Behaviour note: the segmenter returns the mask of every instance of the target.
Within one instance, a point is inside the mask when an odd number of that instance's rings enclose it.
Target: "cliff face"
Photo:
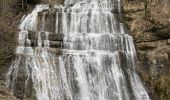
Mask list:
[[[22,8],[18,2],[20,0],[15,0],[15,2],[12,0],[0,0],[0,100],[17,100],[16,97],[15,98],[10,90],[5,87],[5,80],[6,74],[10,65],[11,65],[11,62],[15,55],[15,47],[17,42],[16,37],[17,39],[17,25],[22,15]]]
[[[146,87],[152,99],[153,100],[170,100],[170,47],[170,1],[168,0],[124,0],[123,2],[124,18],[124,22],[128,27],[130,31],[130,33],[134,38],[138,56],[138,65],[137,69]]]
[[[130,33],[134,38],[138,56],[138,65],[137,69],[152,99],[153,100],[170,100],[170,5],[170,0],[122,0],[123,4],[122,6],[124,11],[123,14],[123,22],[126,24],[130,31]],[[10,63],[15,55],[14,56],[17,34],[16,36],[18,22],[25,13],[32,10],[34,5],[38,3],[48,3],[53,4],[57,2],[58,4],[62,4],[64,0],[15,0],[15,2],[12,0],[0,0],[0,38],[1,36],[0,43],[0,90],[0,99],[4,100],[2,99],[9,97],[14,99],[9,100],[15,100],[16,98],[12,96],[12,95],[4,86],[4,82],[1,81],[5,81],[5,74],[10,65]]]
[[[21,89],[19,84],[17,88],[18,92],[14,93],[14,97],[11,91],[5,87],[5,80],[6,74],[10,66],[12,61],[15,57],[15,51],[17,44],[18,30],[19,32],[18,27],[20,20],[22,17],[24,15],[31,11],[33,11],[32,10],[36,4],[42,4],[40,3],[46,4],[44,3],[51,4],[55,4],[55,3],[59,4],[59,5],[63,3],[64,0],[0,0],[0,39],[0,100],[16,100],[15,96],[19,98],[21,97],[23,90],[22,92],[22,87]],[[24,82],[21,79],[20,83]],[[28,98],[27,100],[29,100]]]

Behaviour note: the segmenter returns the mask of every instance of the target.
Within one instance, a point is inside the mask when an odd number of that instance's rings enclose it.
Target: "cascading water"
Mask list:
[[[55,5],[51,10],[58,9],[55,13],[55,34],[64,34],[63,44],[62,49],[62,55],[56,55],[49,51],[50,45],[49,34],[51,33],[46,30],[46,15],[47,14],[43,13],[41,22],[42,24],[40,30],[37,29],[38,23],[38,13],[47,10],[49,11],[50,9],[48,5],[37,5],[31,14],[27,15],[21,23],[20,26],[21,31],[19,33],[19,45],[17,48],[16,52],[18,56],[14,61],[7,75],[7,85],[13,88],[15,93],[17,82],[23,80],[18,77],[24,77],[24,88],[25,88],[22,99],[26,98],[26,89],[30,83],[31,83],[36,95],[35,96],[37,100],[149,100],[149,97],[142,84],[139,78],[135,72],[135,65],[136,55],[132,37],[125,33],[123,26],[118,19],[121,13],[120,1],[114,0],[66,0],[64,6],[59,6]],[[31,47],[31,42],[32,42],[29,38],[30,31],[36,32],[36,39],[34,42],[37,47]]]

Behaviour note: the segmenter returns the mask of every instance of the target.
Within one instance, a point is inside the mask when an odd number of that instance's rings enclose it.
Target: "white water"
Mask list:
[[[56,12],[56,28],[55,30],[56,34],[60,33],[64,33],[64,38],[63,43],[65,43],[63,47],[63,55],[59,55],[57,56],[52,53],[48,51],[49,46],[49,42],[48,38],[49,32],[46,31],[45,26],[45,14],[43,14],[42,21],[42,26],[41,30],[37,30],[38,16],[38,12],[41,12],[46,9],[49,9],[48,5],[37,5],[31,14],[27,15],[21,23],[19,28],[22,30],[19,33],[19,45],[17,48],[16,53],[18,56],[14,61],[7,75],[7,85],[10,87],[15,88],[20,72],[25,78],[25,89],[26,89],[30,80],[32,80],[33,87],[35,90],[37,100],[149,100],[149,97],[141,82],[139,78],[135,72],[135,67],[136,55],[132,37],[127,34],[126,33],[122,25],[119,21],[116,16],[120,16],[121,12],[120,1],[112,0],[65,0],[65,6],[56,6],[52,9],[60,9],[60,12]],[[29,31],[33,31],[37,33],[37,47],[31,47],[31,41],[28,35]],[[113,14],[114,9],[118,10],[118,14]],[[45,38],[40,37],[43,34],[45,34]],[[61,21],[59,17],[60,13],[62,17]],[[27,97],[25,93],[22,99]],[[59,24],[61,26],[59,30],[58,28]]]

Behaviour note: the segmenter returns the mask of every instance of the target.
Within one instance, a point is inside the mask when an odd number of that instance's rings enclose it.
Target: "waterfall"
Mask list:
[[[34,10],[23,19],[19,27],[20,30],[18,40],[19,45],[16,50],[16,58],[13,62],[7,74],[6,83],[8,87],[12,88],[14,93],[17,91],[18,87],[22,87],[21,91],[23,91],[19,99],[24,99],[28,97],[29,92],[34,92],[30,95],[34,95],[36,100],[150,100],[148,95],[139,78],[135,71],[136,59],[136,53],[132,37],[126,32],[122,23],[120,22],[121,12],[120,0],[66,0],[64,5],[56,5],[50,8],[49,5],[37,5]],[[58,35],[62,35],[62,45],[58,46],[53,46],[58,44],[50,39],[51,34]],[[32,91],[30,90],[30,86],[32,86]],[[52,17],[47,18],[51,14]],[[57,54],[55,52],[63,52]],[[39,18],[40,14],[42,18]],[[46,21],[47,19],[52,21]],[[35,34],[31,36],[30,34]]]

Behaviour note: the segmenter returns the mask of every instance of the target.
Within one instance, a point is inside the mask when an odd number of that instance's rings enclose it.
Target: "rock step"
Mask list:
[[[70,14],[74,12],[75,11],[77,11],[76,13],[83,13],[81,12],[82,11],[78,12],[80,10],[78,9],[73,9],[75,10],[66,8],[65,9],[61,8],[56,8],[52,10],[44,10],[41,12],[39,12],[40,14],[45,12],[48,13],[55,13],[53,14],[60,13],[65,13],[69,14],[70,12]],[[102,8],[104,9],[93,9],[95,10],[102,11],[99,13],[104,13],[112,11],[110,12],[113,13],[117,14],[118,13],[118,9],[108,9]],[[90,10],[92,10],[91,8]],[[107,11],[108,10],[110,11]]]
[[[47,48],[47,51],[52,53],[56,55],[62,55],[63,53],[63,49],[55,48]]]
[[[76,7],[73,8],[70,6],[65,7],[56,5],[57,6],[50,6],[50,9],[45,9],[41,12],[48,12],[53,13],[60,12],[64,13],[62,12],[66,13],[64,12],[69,13],[77,11],[77,13],[83,10],[83,9],[86,10],[88,9],[87,8],[82,8],[80,9],[79,7],[75,8]],[[108,8],[104,7],[107,5],[104,6],[99,4],[100,8],[96,9],[97,8],[91,8],[87,10],[92,11],[90,10],[96,10],[101,11],[100,13],[102,13],[102,11],[104,12],[105,10],[105,12],[109,10],[110,11],[113,13],[118,13],[119,7],[116,3],[119,3],[117,2],[115,3],[113,4],[115,5],[108,5],[107,4]]]
[[[70,24],[69,22],[72,22],[70,21],[71,19],[71,13],[67,12],[67,13],[58,12],[58,13],[54,11],[51,11],[51,12],[47,10],[48,11],[44,10],[46,11],[40,12],[38,14],[38,27],[37,25],[38,30],[40,30],[52,32],[58,32],[56,33],[64,32],[63,27],[65,26],[61,23],[64,23],[62,22],[63,20],[63,16],[66,16],[67,20],[67,22],[65,23]],[[116,13],[114,15],[117,20],[120,20],[120,15],[118,11],[117,12],[115,11]],[[101,14],[101,16],[110,14],[105,12]],[[111,23],[108,24],[111,26]],[[67,25],[70,26],[72,25]],[[65,14],[67,15],[64,15]]]
[[[43,48],[43,49],[41,48],[38,50],[40,51],[44,49],[45,49],[45,50],[51,54],[58,55],[62,55],[63,53],[63,49],[56,48],[52,48],[46,47],[48,48]],[[26,56],[30,56],[30,54],[28,53],[18,53],[15,55]],[[39,47],[32,47],[32,49],[35,49],[33,50],[37,49],[37,51]]]
[[[49,33],[48,35],[48,39],[51,41],[61,41],[62,43],[64,36],[64,34],[54,33]],[[31,41],[34,40],[32,41],[38,40],[38,33],[34,32],[29,32],[28,37]],[[45,32],[42,32],[41,35],[41,39],[43,40],[47,40],[46,37],[46,36]]]
[[[63,41],[64,35],[65,34],[58,34],[53,33],[49,34],[49,40],[54,41]]]
[[[64,44],[62,43],[64,42],[58,41],[49,41],[49,47],[54,48],[62,48]],[[38,47],[38,45],[37,41],[31,41],[31,46],[34,47]],[[42,47],[44,47],[44,43],[42,43]]]

